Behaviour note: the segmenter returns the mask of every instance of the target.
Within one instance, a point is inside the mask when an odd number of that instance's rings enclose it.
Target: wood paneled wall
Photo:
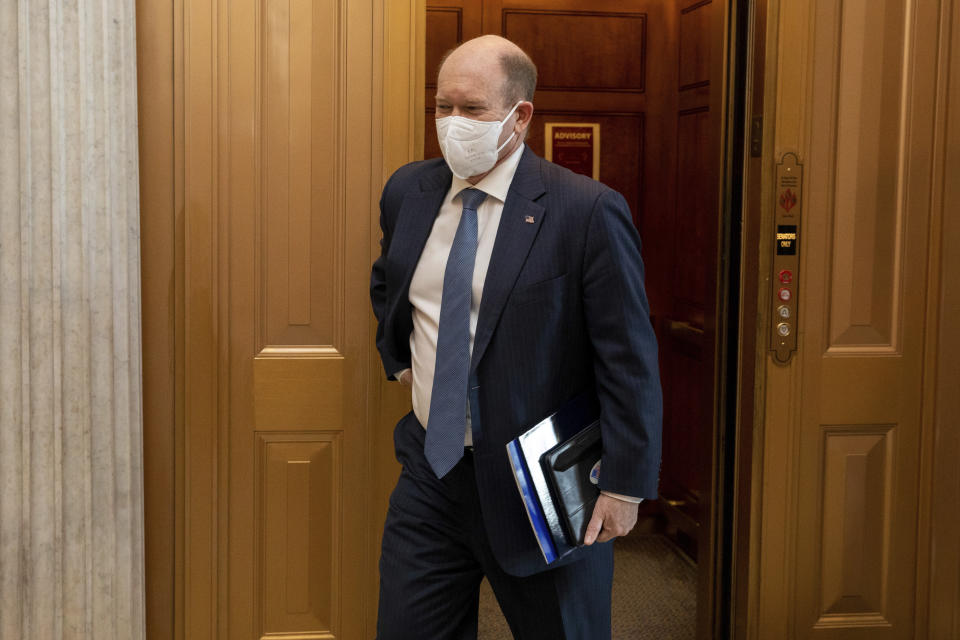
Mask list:
[[[660,285],[665,301],[654,310],[661,346],[661,373],[665,397],[664,461],[661,482],[663,497],[679,505],[680,525],[693,539],[698,536],[697,529],[709,521],[710,488],[713,472],[714,355],[719,216],[719,117],[717,113],[719,78],[713,70],[718,52],[710,49],[716,39],[711,14],[716,8],[711,0],[680,2],[675,8],[679,37],[674,112],[669,122],[675,126],[675,196],[666,202],[670,222],[663,221],[648,238],[648,244],[666,243],[669,249],[658,266],[667,273],[649,276],[649,280]],[[701,552],[708,549],[708,540],[698,540]]]

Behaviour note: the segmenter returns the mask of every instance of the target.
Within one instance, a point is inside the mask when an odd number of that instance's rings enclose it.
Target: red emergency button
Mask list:
[[[789,288],[783,287],[779,289],[778,294],[779,299],[785,302],[789,301],[791,298],[791,291]]]
[[[791,284],[793,277],[792,271],[788,270],[781,270],[779,273],[779,281],[783,284]]]

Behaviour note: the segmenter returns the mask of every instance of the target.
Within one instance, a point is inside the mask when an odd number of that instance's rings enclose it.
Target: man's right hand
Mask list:
[[[407,386],[412,386],[412,369],[405,369],[399,374],[398,378],[399,382]]]

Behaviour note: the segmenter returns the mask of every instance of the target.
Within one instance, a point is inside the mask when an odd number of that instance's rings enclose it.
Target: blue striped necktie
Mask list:
[[[438,478],[444,477],[463,456],[466,421],[467,396],[470,361],[470,314],[473,276],[478,236],[477,210],[488,194],[476,189],[468,188],[460,192],[463,211],[449,254],[444,275],[435,368],[424,450],[428,461]]]

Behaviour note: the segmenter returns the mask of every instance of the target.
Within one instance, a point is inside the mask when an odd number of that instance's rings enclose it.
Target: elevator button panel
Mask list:
[[[803,167],[794,153],[785,153],[777,166],[772,247],[772,272],[770,280],[772,286],[770,324],[770,348],[774,353],[775,361],[786,364],[797,349],[798,325],[799,317],[798,310],[800,278],[799,268],[803,198]]]

